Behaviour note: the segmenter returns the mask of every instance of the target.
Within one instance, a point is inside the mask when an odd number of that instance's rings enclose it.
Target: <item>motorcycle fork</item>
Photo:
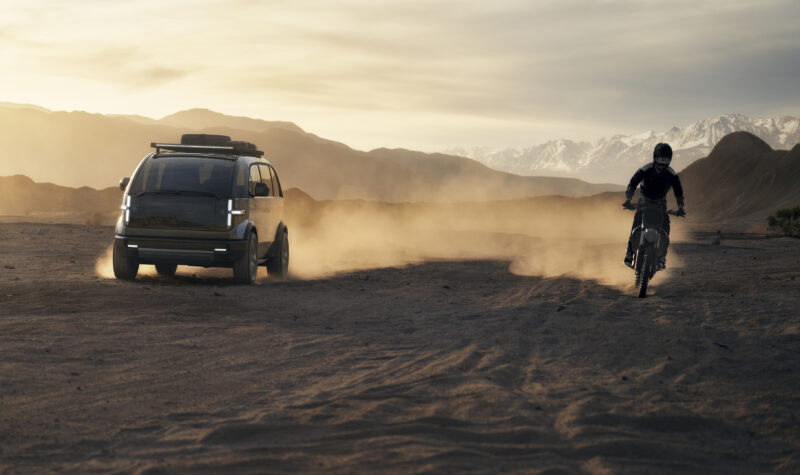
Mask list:
[[[642,214],[642,221],[639,227],[640,234],[639,243],[634,254],[634,269],[636,269],[637,261],[641,258],[639,250],[646,245],[646,240],[645,236],[648,229],[646,222],[648,221],[646,215],[649,210],[644,210]],[[662,224],[654,227],[657,232],[657,237],[653,244],[653,251],[659,251],[660,256],[661,243],[663,236],[662,228]]]

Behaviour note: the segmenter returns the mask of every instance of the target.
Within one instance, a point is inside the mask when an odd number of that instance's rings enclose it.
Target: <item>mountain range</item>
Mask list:
[[[757,136],[774,149],[790,149],[800,141],[800,119],[793,117],[769,118],[750,118],[740,114],[731,114],[696,122],[684,127],[674,127],[665,132],[649,131],[632,136],[616,135],[591,142],[578,142],[566,139],[553,140],[533,147],[518,149],[511,148],[494,151],[486,147],[450,149],[447,153],[472,158],[494,169],[522,175],[533,176],[537,175],[560,176],[615,183],[625,183],[639,166],[651,160],[654,146],[660,142],[670,143],[674,151],[673,168],[680,171],[699,158],[707,156],[722,137],[737,131],[745,131]]]
[[[157,120],[145,117],[54,111],[35,106],[0,103],[0,175],[24,175],[36,181],[74,187],[90,186],[101,189],[116,185],[123,176],[130,176],[141,159],[151,151],[150,142],[177,143],[183,133],[216,133],[255,143],[276,167],[284,188],[298,187],[316,199],[357,199],[397,202],[420,201],[476,201],[490,199],[511,199],[545,195],[586,196],[605,191],[622,189],[619,185],[593,184],[573,178],[520,176],[491,169],[469,158],[439,154],[427,154],[401,149],[379,149],[368,152],[355,150],[343,144],[318,137],[289,122],[275,122],[225,115],[205,109],[183,111]]]
[[[789,151],[772,149],[766,142],[748,132],[734,132],[722,138],[707,156],[696,161],[679,173],[686,196],[686,207],[695,225],[733,220],[739,223],[764,225],[766,217],[779,209],[800,204],[800,188],[797,184],[800,173],[800,143]],[[38,213],[67,212],[86,218],[88,224],[113,223],[119,213],[120,190],[117,186],[96,190],[88,187],[72,188],[45,183],[37,183],[25,176],[18,175],[0,178],[0,215],[22,215]],[[607,192],[586,197],[572,198],[557,196],[542,196],[511,201],[471,202],[468,207],[470,214],[480,209],[488,216],[511,207],[542,206],[581,216],[589,210],[617,209],[624,198],[623,192]],[[287,213],[295,220],[320,219],[322,211],[321,204],[300,190],[292,188],[285,191]],[[423,155],[416,156],[385,150],[383,154],[401,156],[403,164],[413,166],[416,160],[425,160]],[[386,204],[392,211],[407,205]],[[673,194],[669,193],[670,208],[675,206]],[[424,206],[424,203],[410,203],[406,206]]]

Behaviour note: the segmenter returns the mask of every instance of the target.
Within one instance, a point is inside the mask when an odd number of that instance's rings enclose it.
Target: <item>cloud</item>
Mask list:
[[[154,88],[189,76],[193,71],[187,67],[163,66],[149,54],[134,46],[123,46],[93,49],[88,51],[71,49],[56,45],[41,45],[40,52],[42,62],[46,64],[48,69],[61,76],[77,77],[99,82],[108,83],[124,88]]]
[[[584,134],[604,134],[610,129],[621,133],[680,124],[730,111],[758,115],[800,104],[794,87],[800,77],[800,3],[793,0],[756,1],[556,0],[495,0],[490,2],[439,0],[232,1],[176,2],[51,2],[39,0],[24,8],[0,7],[0,68],[31,71],[40,79],[34,87],[49,87],[63,77],[90,85],[112,85],[118,96],[110,98],[140,107],[147,95],[187,102],[181,107],[208,106],[209,96],[228,106],[227,111],[239,115],[261,103],[271,111],[306,111],[311,121],[321,114],[371,125],[398,121],[395,129],[446,120],[455,128],[463,124],[468,139],[504,124],[530,141],[544,141],[558,135],[582,140],[592,135],[573,135],[579,123]],[[26,86],[22,80],[0,79],[0,87],[10,90]],[[301,116],[275,117],[307,122]],[[405,145],[414,147],[414,136]],[[509,140],[498,132],[497,140]]]
[[[398,4],[347,2],[334,24],[309,23],[287,30],[296,33],[297,46],[304,50],[303,65],[273,66],[255,85],[333,104],[344,103],[360,92],[363,106],[383,107],[397,99],[406,99],[387,109],[417,107],[421,104],[450,113],[484,115],[507,119],[532,114],[549,114],[555,117],[602,115],[607,119],[615,106],[614,120],[633,115],[639,120],[651,111],[636,105],[658,102],[647,98],[670,97],[658,105],[685,103],[735,107],[747,101],[747,91],[763,81],[778,89],[753,95],[783,95],[797,78],[790,64],[798,62],[788,52],[800,50],[794,12],[800,13],[792,3],[774,2],[765,7],[762,2],[709,2],[697,5],[691,2],[578,1],[574,2],[494,2],[488,6],[467,5],[456,10],[450,2]]]

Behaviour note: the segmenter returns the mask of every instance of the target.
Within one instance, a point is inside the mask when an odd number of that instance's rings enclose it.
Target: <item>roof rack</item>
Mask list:
[[[260,157],[264,155],[264,152],[256,149],[255,145],[245,142],[231,142],[230,145],[194,145],[180,144],[158,143],[153,142],[150,147],[155,148],[157,154],[164,150],[176,152],[212,153],[225,154],[235,154]]]

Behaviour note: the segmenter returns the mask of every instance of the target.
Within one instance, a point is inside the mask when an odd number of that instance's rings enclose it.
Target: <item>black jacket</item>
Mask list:
[[[684,207],[684,200],[682,187],[677,173],[669,166],[661,172],[656,171],[654,164],[651,162],[640,168],[632,177],[626,191],[626,197],[629,201],[633,196],[637,186],[641,181],[641,192],[643,196],[653,200],[664,200],[670,188],[673,188],[677,203],[679,207]]]

